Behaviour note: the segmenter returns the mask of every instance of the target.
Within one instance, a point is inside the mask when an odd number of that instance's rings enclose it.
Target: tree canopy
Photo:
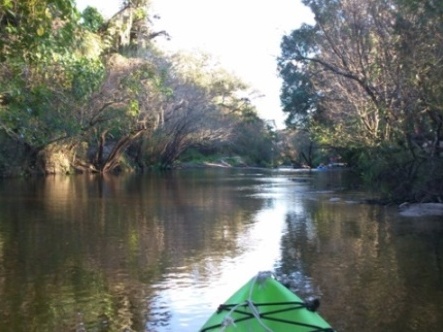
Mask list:
[[[105,20],[95,8],[89,7],[79,14],[73,1],[48,0],[30,1],[0,0],[0,139],[5,145],[0,162],[0,170],[8,170],[14,163],[9,147],[16,146],[26,158],[16,162],[27,165],[29,172],[56,172],[54,164],[65,164],[65,172],[80,171],[108,172],[127,167],[150,167],[155,165],[166,168],[172,167],[187,149],[204,146],[229,151],[229,144],[238,135],[236,131],[240,124],[253,121],[258,128],[266,128],[264,122],[256,116],[256,109],[243,98],[249,88],[241,80],[211,63],[211,57],[181,54],[168,56],[155,46],[153,39],[167,37],[166,31],[153,31],[149,17],[149,0],[124,2],[121,10],[109,20]],[[54,159],[64,155],[65,162]]]
[[[434,171],[435,176],[441,177],[441,159],[443,151],[443,140],[442,84],[438,78],[442,70],[442,5],[436,1],[378,0],[302,0],[315,14],[315,25],[304,25],[283,37],[278,65],[283,82],[281,97],[288,125],[308,129],[316,141],[331,148],[353,151],[355,164],[368,166],[364,173],[380,177],[397,179],[402,195],[414,187],[420,199],[439,199],[443,188],[425,185],[432,180],[425,176],[429,167]],[[396,173],[392,178],[393,167]]]

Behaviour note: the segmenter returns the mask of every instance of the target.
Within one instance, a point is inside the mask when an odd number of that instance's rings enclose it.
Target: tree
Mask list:
[[[405,128],[408,132],[408,142],[410,147],[428,145],[427,151],[420,151],[436,156],[441,152],[440,143],[443,138],[442,128],[443,124],[443,86],[441,79],[443,55],[441,49],[443,42],[443,28],[440,24],[443,18],[443,6],[440,2],[430,1],[417,2],[402,0],[398,0],[397,4],[402,14],[397,19],[396,28],[398,39],[397,47],[402,68],[405,68],[404,85],[410,89],[401,95],[405,99],[403,102],[405,114]]]
[[[96,8],[88,6],[84,10],[81,15],[82,19],[83,19],[82,26],[87,30],[94,33],[97,33],[102,26],[104,25],[105,21],[103,17],[98,11]]]
[[[388,1],[347,1],[305,1],[304,3],[310,6],[316,16],[316,26],[306,26],[293,32],[291,36],[285,37],[282,43],[282,56],[280,61],[282,68],[290,66],[292,61],[298,64],[301,78],[309,79],[316,92],[317,106],[328,110],[323,115],[343,131],[353,132],[352,141],[359,141],[363,145],[376,145],[383,141],[392,139],[396,134],[394,122],[398,112],[398,93],[402,80],[395,52],[392,48],[396,37],[393,32],[394,13]],[[351,137],[346,135],[340,138],[344,144]],[[333,138],[337,133],[331,132]]]
[[[226,141],[231,137],[234,126],[235,117],[234,112],[238,111],[236,106],[240,98],[235,95],[246,88],[244,84],[231,74],[215,66],[212,59],[204,54],[193,56],[184,53],[175,55],[172,59],[168,79],[168,85],[172,93],[162,106],[160,119],[158,127],[154,134],[152,143],[156,144],[152,152],[159,155],[158,162],[163,168],[170,168],[181,154],[189,147]]]
[[[33,62],[37,62],[44,58],[52,58],[55,53],[65,53],[70,51],[70,46],[75,37],[74,33],[77,23],[78,13],[75,8],[75,2],[72,0],[54,0],[36,1],[26,0],[22,1],[14,0],[1,0],[0,5],[0,61],[4,61],[8,59],[21,59],[28,63]]]
[[[438,79],[441,72],[441,59],[442,32],[441,28],[442,8],[433,1],[420,2],[404,0],[363,1],[359,0],[304,0],[304,4],[309,6],[315,15],[316,24],[312,26],[305,25],[283,38],[279,68],[284,81],[281,99],[289,115],[288,121],[294,124],[300,122],[312,132],[314,139],[324,146],[346,149],[367,162],[366,166],[371,168],[376,177],[387,179],[397,178],[400,190],[394,192],[410,193],[415,185],[425,179],[424,166],[436,169],[435,159],[439,152],[443,116],[441,110],[441,84]],[[389,174],[396,169],[395,177]],[[423,148],[431,143],[432,148]]]
[[[76,36],[74,32],[78,27],[78,14],[72,1],[51,1],[2,1],[0,9],[1,32],[0,45],[1,50],[0,69],[0,98],[2,102],[0,106],[0,126],[2,133],[12,141],[23,146],[30,157],[30,162],[35,163],[38,154],[47,146],[53,143],[73,136],[78,127],[75,121],[76,113],[76,99],[94,87],[100,76],[100,66],[92,59],[86,61],[75,54]],[[78,84],[81,76],[89,78],[81,88]],[[98,78],[91,80],[93,72]]]
[[[145,133],[153,130],[158,120],[159,104],[163,94],[167,94],[167,89],[164,89],[163,74],[152,62],[142,59],[129,59],[117,54],[115,54],[108,59],[106,66],[107,70],[106,76],[99,90],[89,99],[81,121],[85,139],[89,140],[91,133],[96,141],[88,141],[93,155],[87,168],[100,172],[110,172],[120,165],[121,157],[127,148]],[[79,160],[78,167],[84,167],[83,161]]]
[[[118,170],[129,157],[141,167],[155,163],[164,167],[171,167],[186,149],[197,146],[222,145],[233,139],[235,130],[250,129],[260,135],[262,125],[246,94],[247,87],[238,78],[214,65],[213,61],[206,56],[196,58],[183,55],[169,58],[162,54],[151,42],[155,37],[168,35],[163,31],[152,31],[148,15],[149,0],[123,2],[122,10],[106,23],[96,9],[89,7],[80,15],[75,9],[73,1],[48,0],[44,1],[20,1],[0,0],[0,123],[1,139],[21,146],[30,159],[22,163],[47,173],[54,156],[63,155],[67,172],[70,164],[77,169],[103,173]]]

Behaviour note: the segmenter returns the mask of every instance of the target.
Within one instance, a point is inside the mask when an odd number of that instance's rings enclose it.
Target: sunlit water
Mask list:
[[[417,219],[400,217],[395,208],[361,204],[368,194],[360,191],[352,175],[345,172],[314,172],[210,169],[100,178],[95,176],[51,177],[46,179],[4,180],[0,183],[0,331],[113,331],[186,332],[197,331],[213,311],[237,289],[259,271],[269,270],[290,281],[291,288],[302,297],[319,297],[322,303],[320,312],[337,331],[440,331],[443,324],[442,239],[443,221],[434,217]]]

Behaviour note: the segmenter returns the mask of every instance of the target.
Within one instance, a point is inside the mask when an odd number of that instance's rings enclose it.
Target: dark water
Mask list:
[[[46,179],[4,180],[0,183],[0,331],[147,331],[151,332],[180,331],[195,332],[222,301],[259,271],[268,270],[291,279],[294,290],[302,297],[321,297],[320,313],[337,331],[441,331],[443,326],[443,219],[430,217],[419,219],[400,217],[395,209],[358,203],[367,194],[357,191],[349,174],[341,172],[296,173],[287,171],[268,171],[211,169],[179,171],[168,173],[111,177],[51,177]]]

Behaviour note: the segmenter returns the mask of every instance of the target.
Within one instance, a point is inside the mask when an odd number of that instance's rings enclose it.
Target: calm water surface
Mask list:
[[[395,209],[358,203],[368,194],[360,192],[349,174],[341,172],[312,172],[210,169],[112,177],[50,177],[45,179],[5,180],[0,181],[0,331],[113,331],[186,332],[197,331],[208,317],[228,296],[259,271],[270,270],[291,280],[292,288],[302,297],[320,297],[322,304],[319,312],[337,331],[441,331],[443,324],[443,240],[443,219],[429,217],[420,219],[400,217]]]

